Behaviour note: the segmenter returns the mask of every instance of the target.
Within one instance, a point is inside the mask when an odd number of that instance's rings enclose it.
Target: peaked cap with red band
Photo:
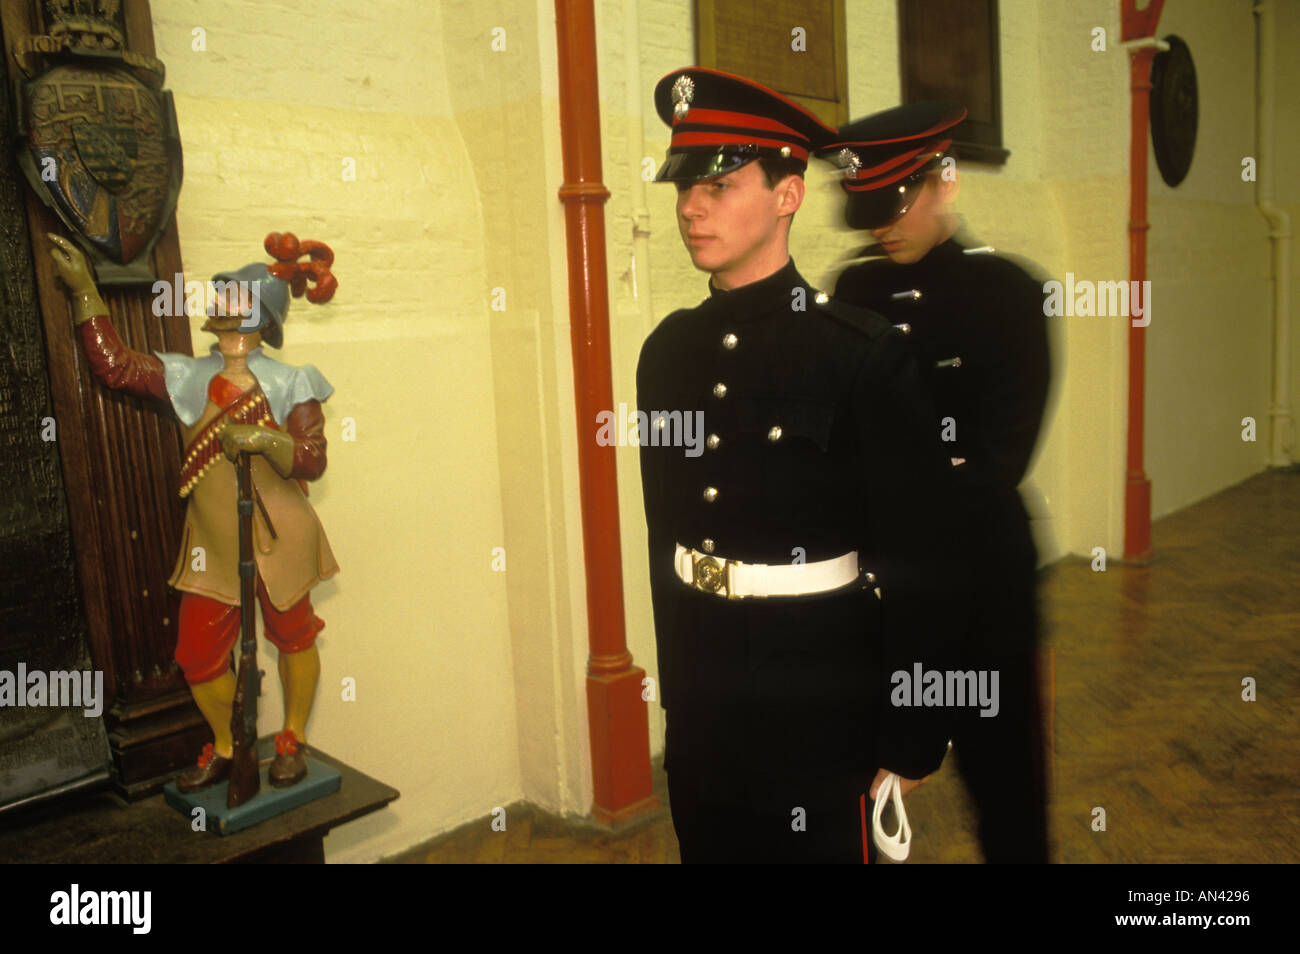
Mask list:
[[[845,174],[841,184],[847,193],[846,218],[851,227],[861,229],[881,228],[896,220],[909,210],[919,194],[927,172],[931,170],[951,145],[953,129],[968,115],[964,107],[949,102],[923,101],[892,108],[852,122],[841,128],[835,141],[816,151],[817,156],[836,163]]]
[[[713,69],[693,67],[674,71],[660,80],[655,89],[655,107],[661,119],[673,129],[667,158],[656,176],[656,181],[689,181],[723,175],[759,158],[790,159],[806,166],[810,153],[832,141],[837,134],[807,110],[773,90],[745,78]]]

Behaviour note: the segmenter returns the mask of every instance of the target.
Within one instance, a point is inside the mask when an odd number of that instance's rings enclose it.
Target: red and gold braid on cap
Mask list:
[[[842,185],[846,191],[857,192],[877,190],[906,178],[932,161],[951,146],[951,138],[929,143],[922,147],[894,157],[874,167],[857,169],[855,178],[843,180]],[[894,167],[898,167],[891,174],[880,176]]]
[[[277,262],[266,267],[273,276],[289,283],[293,297],[304,297],[313,304],[323,304],[332,298],[338,284],[330,269],[334,259],[333,251],[323,242],[308,240],[300,242],[294,234],[271,232],[265,239],[264,248]],[[304,262],[298,260],[306,255],[309,260]]]
[[[675,149],[691,147],[716,147],[720,145],[740,145],[753,144],[759,147],[777,150],[789,147],[791,158],[807,161],[811,144],[806,136],[784,124],[770,118],[741,112],[711,109],[692,109],[685,118],[674,120],[670,146]]]
[[[817,125],[825,129],[831,134],[834,130],[826,126],[824,122],[810,110],[767,86],[740,75],[717,69],[702,67],[692,67],[691,71],[698,74],[709,74],[727,79],[767,94],[802,114]],[[666,76],[685,72],[680,70],[676,70]]]

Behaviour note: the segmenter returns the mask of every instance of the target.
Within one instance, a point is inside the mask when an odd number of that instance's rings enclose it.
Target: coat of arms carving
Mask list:
[[[151,283],[155,277],[149,253],[171,220],[181,184],[181,153],[171,93],[161,89],[165,69],[156,58],[125,50],[125,32],[118,0],[47,0],[42,5],[46,35],[19,37],[11,51],[29,78],[16,84],[18,160],[29,182],[42,201],[56,213],[94,263],[102,284]],[[38,74],[32,60],[45,68]]]

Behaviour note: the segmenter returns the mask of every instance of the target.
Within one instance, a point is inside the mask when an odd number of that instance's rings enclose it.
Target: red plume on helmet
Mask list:
[[[306,297],[310,303],[321,304],[329,301],[337,288],[337,281],[330,270],[334,257],[331,248],[323,242],[305,240],[300,242],[294,234],[273,232],[265,238],[264,248],[277,262],[266,267],[272,276],[289,283],[293,297]],[[309,261],[298,261],[304,256],[308,256]]]

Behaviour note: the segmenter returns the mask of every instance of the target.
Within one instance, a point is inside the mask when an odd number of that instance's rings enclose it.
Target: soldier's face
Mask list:
[[[801,203],[803,180],[796,176],[788,177],[772,189],[768,188],[759,162],[752,161],[731,173],[707,180],[675,183],[678,191],[676,207],[679,230],[695,267],[713,274],[721,287],[732,287],[765,277],[767,264],[775,254],[788,227],[781,224],[783,215],[792,215]],[[757,269],[765,274],[749,274]]]
[[[870,230],[870,234],[879,242],[890,259],[899,264],[910,264],[918,261],[953,234],[955,223],[947,205],[955,194],[955,182],[941,179],[938,175],[927,175],[917,199],[904,215],[887,226]]]

